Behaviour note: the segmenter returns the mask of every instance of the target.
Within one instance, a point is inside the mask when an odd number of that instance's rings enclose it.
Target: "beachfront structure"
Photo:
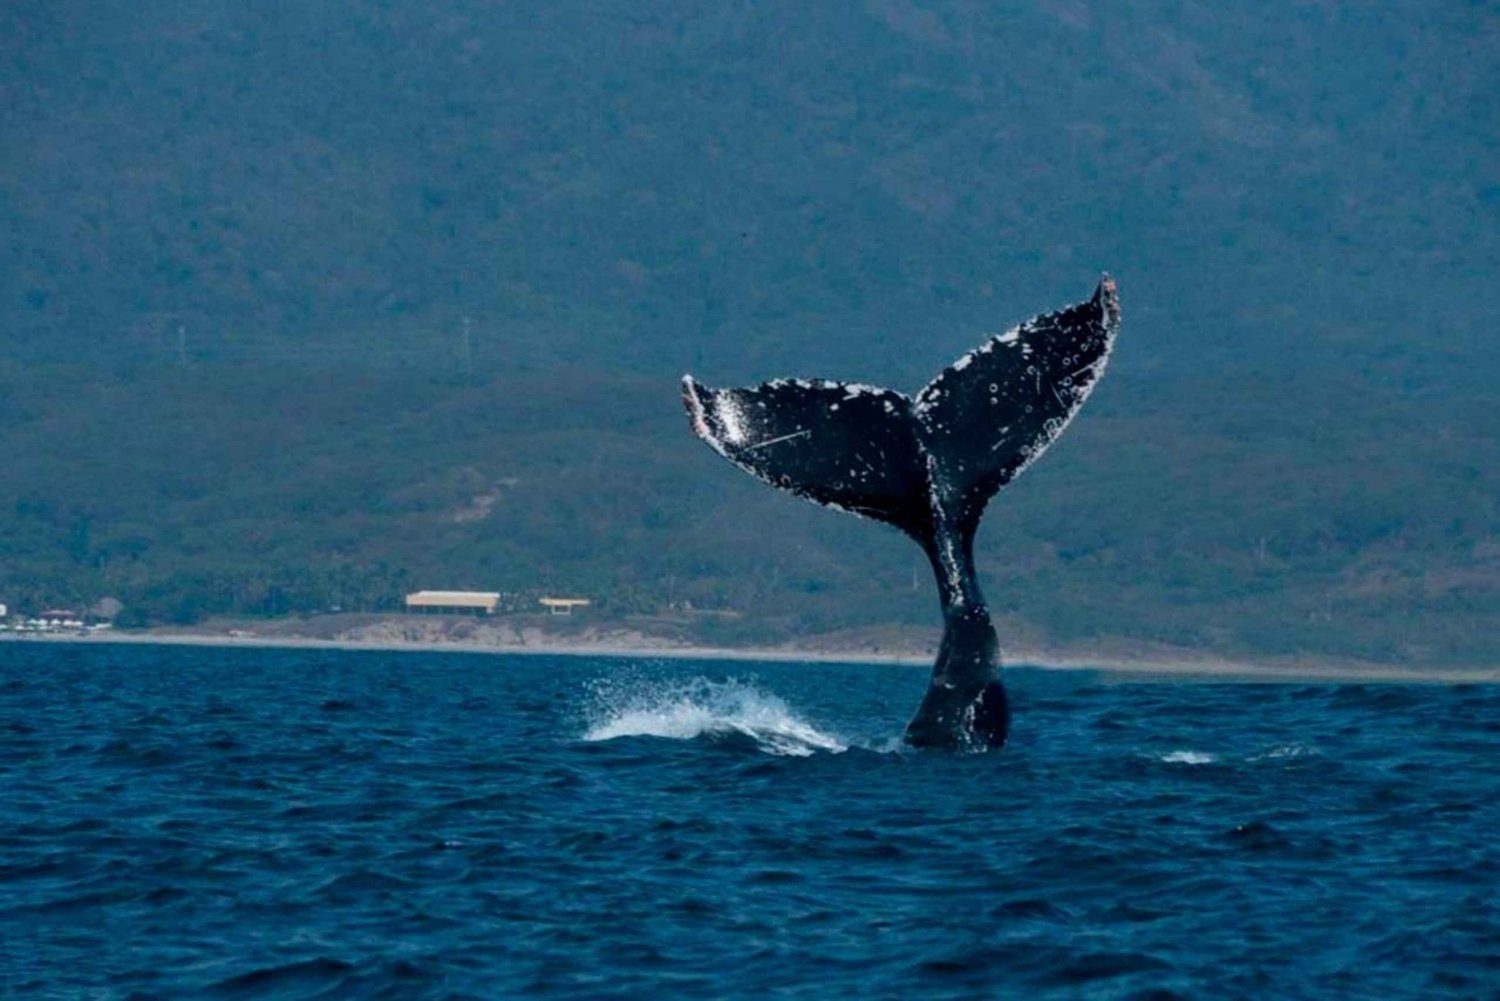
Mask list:
[[[499,592],[479,592],[423,590],[406,595],[405,602],[408,611],[480,614],[495,614],[500,597]]]
[[[571,615],[575,608],[591,605],[590,599],[571,598],[540,597],[539,602],[548,609],[548,614],[555,615]]]

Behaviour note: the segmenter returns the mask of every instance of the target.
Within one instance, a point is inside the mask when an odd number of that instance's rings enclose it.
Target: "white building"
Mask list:
[[[571,615],[575,609],[586,607],[592,603],[589,599],[575,598],[541,597],[539,601],[551,615]]]

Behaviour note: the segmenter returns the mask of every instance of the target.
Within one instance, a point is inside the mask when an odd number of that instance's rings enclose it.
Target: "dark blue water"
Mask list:
[[[1112,683],[1098,676],[1012,671],[1017,727],[1005,752],[964,757],[899,751],[896,737],[926,681],[920,668],[670,663],[490,656],[0,644],[0,994],[47,997],[502,997],[511,995],[717,997],[1490,997],[1500,989],[1500,687]]]

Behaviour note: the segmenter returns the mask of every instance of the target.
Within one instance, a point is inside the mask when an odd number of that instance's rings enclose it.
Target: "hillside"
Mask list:
[[[1239,653],[1320,653],[1432,663],[1496,661],[1500,595],[1500,466],[1490,392],[1500,367],[1487,341],[1493,272],[1500,263],[1500,167],[1495,156],[1500,18],[1484,6],[1400,4],[1375,14],[1287,1],[1236,14],[1207,3],[871,3],[803,10],[562,2],[524,11],[470,0],[447,4],[327,3],[8,4],[0,15],[0,320],[0,600],[22,606],[121,597],[135,621],[387,606],[412,585],[587,590],[613,615],[682,601],[743,611],[728,642],[932,617],[915,549],[892,533],[770,494],[691,441],[676,405],[676,376],[689,369],[715,384],[796,372],[914,388],[984,334],[1087,293],[1104,267],[1120,276],[1127,324],[1109,377],[1069,435],[995,504],[980,542],[988,592],[1012,623],[1059,639],[1122,636]]]

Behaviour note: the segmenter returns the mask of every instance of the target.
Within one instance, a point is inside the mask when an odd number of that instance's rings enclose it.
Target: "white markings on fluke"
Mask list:
[[[811,435],[812,431],[808,429],[802,429],[797,431],[756,443],[747,447],[747,451],[756,450],[780,443]]]
[[[716,415],[724,428],[726,440],[732,444],[740,444],[745,441],[746,435],[739,403],[732,394],[720,393],[715,395]]]

